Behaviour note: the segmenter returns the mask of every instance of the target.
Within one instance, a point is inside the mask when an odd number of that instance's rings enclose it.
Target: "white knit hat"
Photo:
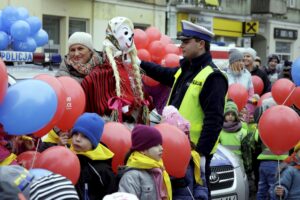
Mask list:
[[[250,48],[245,48],[243,51],[244,54],[250,54],[252,57],[254,61],[256,58],[257,53],[254,49],[249,47]]]
[[[72,45],[76,44],[80,44],[85,46],[91,50],[93,50],[93,46],[92,37],[89,33],[83,32],[74,32],[70,37],[68,41],[68,50]]]

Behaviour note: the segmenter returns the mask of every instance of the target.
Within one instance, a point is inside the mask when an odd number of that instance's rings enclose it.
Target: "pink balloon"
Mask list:
[[[282,79],[278,79],[273,85],[271,91],[273,97],[277,104],[281,104],[289,106],[291,106],[293,102],[292,99],[292,95],[291,95],[295,87],[295,84],[291,81],[289,79],[283,78]]]
[[[154,42],[152,41],[160,40],[161,36],[160,30],[158,28],[154,27],[150,27],[145,30],[147,31],[145,31],[148,37],[149,41],[149,43]]]
[[[172,54],[170,53],[179,55],[180,54],[180,50],[179,49],[176,45],[172,44],[167,44],[165,48],[166,52],[166,54]]]
[[[177,67],[181,64],[179,63],[180,57],[178,55],[174,54],[167,54],[165,58],[164,59],[165,63],[164,63],[166,67]]]
[[[228,98],[232,99],[236,104],[238,108],[239,111],[241,111],[245,106],[247,102],[248,98],[248,93],[246,89],[243,85],[236,83],[229,85],[228,94]]]
[[[161,35],[160,41],[165,45],[171,44],[172,42],[171,38],[169,36],[165,35]]]
[[[2,102],[6,94],[7,89],[8,85],[8,78],[6,66],[4,62],[0,59],[0,103]]]
[[[134,42],[137,49],[143,49],[147,47],[149,42],[148,36],[147,36],[146,32],[140,29],[134,29]]]
[[[159,41],[154,41],[149,45],[148,50],[151,56],[152,61],[154,61],[156,63],[160,63],[162,59],[166,54],[166,53],[163,43]]]
[[[145,61],[151,61],[151,56],[147,50],[145,49],[139,49],[138,51],[138,55],[137,53],[139,59]]]
[[[260,95],[261,95],[262,92],[264,87],[264,84],[262,80],[259,76],[254,75],[253,77],[252,75],[252,81],[254,89],[254,93]]]

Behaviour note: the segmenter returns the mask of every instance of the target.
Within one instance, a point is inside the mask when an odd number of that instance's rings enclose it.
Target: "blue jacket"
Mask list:
[[[173,193],[173,200],[193,200],[192,196],[191,198],[191,192],[195,200],[208,200],[208,191],[206,186],[205,185],[201,186],[201,185],[195,183],[194,174],[194,165],[192,159],[189,164],[185,175],[186,176],[182,179],[171,178]],[[203,172],[201,172],[201,177],[204,183],[205,183],[205,177]]]
[[[292,166],[289,166],[283,170],[280,175],[281,177],[280,185],[284,188],[285,192],[284,193],[284,197],[281,199],[284,200],[299,200],[300,198],[300,186],[299,188],[300,182],[300,170]],[[274,192],[275,190],[275,187],[279,185],[279,184],[278,180],[274,186]],[[280,199],[279,196],[276,196],[276,199]],[[274,193],[274,197],[275,196],[275,192]]]

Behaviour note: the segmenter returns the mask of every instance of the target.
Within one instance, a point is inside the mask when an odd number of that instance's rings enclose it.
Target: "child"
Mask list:
[[[41,152],[53,146],[58,146],[56,145],[63,146],[69,146],[71,142],[70,138],[70,134],[68,132],[64,132],[59,129],[60,128],[55,127],[42,139],[42,143],[39,145],[38,150],[40,152]]]
[[[98,114],[94,113],[84,113],[77,119],[71,133],[72,135],[72,139],[71,150],[75,152],[79,158],[81,170],[79,180],[75,186],[79,197],[84,200],[98,200],[103,198],[107,194],[115,192],[117,188],[115,177],[111,168],[111,162],[114,155],[112,152],[101,144],[99,144],[103,131],[104,121]]]
[[[227,102],[225,106],[224,121],[222,130],[220,134],[220,143],[225,147],[229,149],[242,161],[242,157],[241,146],[242,141],[246,136],[248,131],[243,128],[242,129],[242,124],[238,116],[238,110],[237,106],[234,102],[229,100]]]
[[[191,143],[191,159],[186,172],[185,176],[182,178],[171,178],[172,187],[173,193],[173,199],[180,199],[191,200],[195,199],[208,200],[208,190],[205,184],[204,170],[201,164],[201,170],[200,167],[200,156],[195,150],[195,144]],[[190,127],[190,123],[182,117],[177,109],[173,106],[166,106],[162,112],[162,122],[167,123],[173,125],[177,127],[181,130],[189,137]]]
[[[285,165],[280,172],[281,179],[279,184],[278,180],[275,184],[274,191],[277,199],[300,199],[300,191],[299,187],[300,181],[300,142],[295,146],[294,151],[294,153],[289,157],[285,160]]]
[[[162,154],[163,150],[162,145],[162,137],[159,131],[152,127],[144,125],[137,125],[132,131],[132,146],[129,153],[129,157],[127,161],[125,171],[120,181],[119,186],[119,192],[125,192],[135,194],[139,199],[143,200],[148,199],[163,200],[167,200],[172,199],[172,192],[170,180],[168,173],[165,171],[162,159]]]

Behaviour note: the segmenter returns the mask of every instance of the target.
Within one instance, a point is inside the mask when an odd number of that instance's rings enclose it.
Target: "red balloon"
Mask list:
[[[41,155],[42,154],[36,151],[26,151],[22,153],[17,156],[17,161],[20,165],[29,170],[29,169],[34,168],[35,168],[36,162],[39,158]],[[34,158],[34,162],[33,164],[33,160]]]
[[[166,54],[172,54],[170,53],[175,54],[179,55],[180,52],[178,47],[174,44],[168,44],[165,46]]]
[[[128,152],[131,146],[131,133],[129,129],[124,125],[120,123],[114,122],[109,122],[105,124],[103,134],[101,138],[101,141],[108,146],[109,149],[115,154],[112,160],[112,168],[115,173],[117,173],[118,167],[118,166],[123,165],[124,165],[124,161],[126,153]]]
[[[180,57],[178,55],[174,54],[167,54],[165,58],[164,59],[164,66],[169,67],[177,67],[181,64],[179,63]]]
[[[149,61],[147,62],[151,61],[151,56],[147,50],[145,49],[139,49],[137,54],[139,59],[145,61]]]
[[[142,49],[147,47],[149,42],[149,40],[147,35],[144,30],[138,29],[134,29],[134,42],[137,49]]]
[[[165,45],[171,44],[172,42],[171,38],[169,36],[165,35],[161,35],[160,41]]]
[[[160,62],[162,59],[166,54],[165,48],[162,42],[158,41],[154,41],[149,45],[148,50],[151,56],[152,61],[156,63],[160,63]]]
[[[84,112],[86,101],[85,94],[82,88],[78,82],[74,79],[70,77],[64,76],[58,78],[58,79],[62,85],[66,93],[66,104],[63,115],[60,120],[57,124],[57,127],[61,129],[62,131],[66,131],[72,128],[77,118]]]
[[[6,94],[7,89],[8,85],[8,78],[6,66],[4,62],[0,59],[0,103],[2,102]]]
[[[148,37],[149,41],[149,43],[154,42],[152,41],[160,40],[161,36],[160,30],[158,28],[154,27],[150,27],[145,30],[147,31],[145,31]]]
[[[300,87],[296,87],[294,90],[294,92],[292,94],[292,101],[294,105],[298,108],[300,108]]]
[[[145,75],[142,76],[143,83],[147,85],[148,86],[156,86],[160,84],[160,83],[149,77]]]
[[[257,103],[257,107],[261,106],[264,99],[266,99],[270,97],[272,97],[272,93],[270,92],[266,92],[268,93],[263,94],[260,98]]]
[[[262,80],[259,76],[254,75],[253,77],[252,75],[252,81],[254,89],[254,93],[257,94],[261,95],[262,92],[264,87],[264,84]]]
[[[80,174],[80,163],[78,158],[76,154],[67,148],[62,146],[55,146],[49,148],[42,152],[36,162],[36,168],[43,168],[66,177],[75,185],[77,182],[79,178]]]
[[[299,123],[300,123],[298,114],[295,111],[288,107],[283,105],[278,105],[270,108],[265,111],[262,115],[259,121],[258,127],[260,136],[264,144],[275,154],[280,155],[288,151],[296,145],[300,139],[300,128]]]
[[[291,95],[295,87],[296,87],[294,83],[288,79],[284,78],[280,79],[278,79],[273,85],[271,91],[273,97],[277,104],[281,104],[285,105],[290,106],[293,104],[292,97],[292,95]]]
[[[35,75],[34,79],[45,81],[47,83],[54,89],[58,99],[58,104],[56,112],[54,116],[48,124],[44,127],[38,131],[34,133],[35,136],[40,137],[44,136],[46,134],[59,122],[63,115],[65,110],[66,104],[66,93],[62,85],[58,79],[52,76],[45,74],[41,74],[36,76]]]
[[[188,138],[186,134],[176,127],[166,123],[162,123],[155,126],[155,128],[159,130],[162,136],[163,140],[163,154],[162,158],[167,171],[170,175],[175,177],[180,178],[185,176],[186,170],[190,161],[191,156],[191,152],[190,143]]]
[[[234,83],[229,86],[228,93],[228,98],[232,99],[236,104],[238,108],[239,111],[241,111],[245,106],[248,100],[248,93],[245,87],[242,85],[238,83]]]

